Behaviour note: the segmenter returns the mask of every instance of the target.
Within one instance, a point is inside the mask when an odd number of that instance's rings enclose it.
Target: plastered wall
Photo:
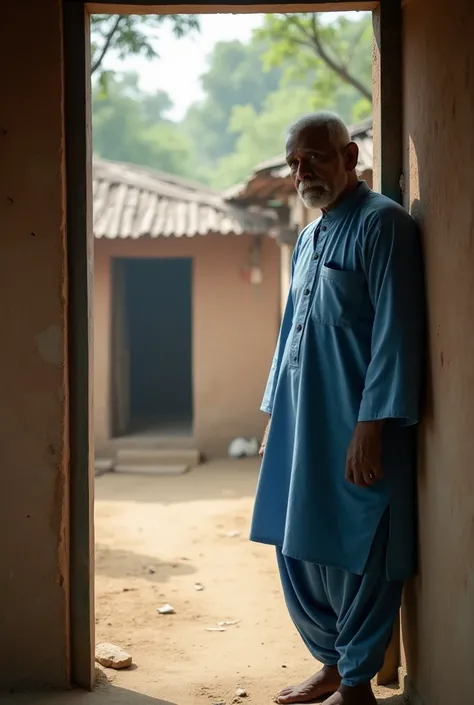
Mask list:
[[[422,227],[425,254],[429,319],[430,368],[427,373],[428,380],[426,417],[420,435],[419,493],[420,507],[420,576],[407,591],[404,626],[407,666],[415,697],[425,705],[472,703],[474,699],[474,473],[472,468],[474,453],[474,190],[472,172],[474,149],[474,52],[472,46],[474,15],[470,0],[410,0],[404,3],[404,67],[406,203]]]
[[[61,61],[60,0],[24,1],[7,0],[2,3],[0,26],[0,303],[1,346],[0,357],[0,471],[3,485],[0,494],[0,636],[0,688],[21,687],[64,686],[68,684],[69,637],[68,633],[67,480],[68,445],[67,430],[66,301],[65,218],[63,156],[64,147]]]
[[[262,285],[254,286],[243,280],[242,273],[252,241],[248,236],[210,236],[186,239],[126,240],[97,240],[95,245],[94,300],[94,390],[96,446],[98,451],[110,437],[110,400],[111,268],[112,257],[189,257],[193,259],[193,357],[194,431],[196,446],[206,455],[216,456],[226,452],[228,443],[234,436],[261,436],[266,420],[259,408],[270,366],[279,326],[280,256],[278,244],[268,238],[264,239],[261,260],[263,279]]]

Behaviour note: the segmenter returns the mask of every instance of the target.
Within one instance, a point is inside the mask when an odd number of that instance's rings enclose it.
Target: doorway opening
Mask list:
[[[113,263],[113,334],[112,359],[113,427],[114,436],[133,435],[192,435],[193,418],[192,365],[192,260],[188,258],[116,258]]]
[[[103,559],[99,554],[96,566],[101,585],[98,591],[98,637],[113,639],[119,599],[124,606],[123,617],[148,634],[155,647],[155,640],[159,638],[176,646],[180,632],[183,638],[179,641],[180,652],[170,652],[168,643],[160,644],[151,652],[150,663],[155,660],[155,653],[169,652],[166,669],[160,668],[161,681],[156,679],[158,689],[166,687],[168,693],[171,684],[175,683],[176,698],[189,699],[189,688],[199,685],[200,690],[192,702],[200,702],[211,697],[222,700],[220,692],[215,695],[211,692],[214,678],[218,678],[220,685],[228,677],[227,688],[231,697],[236,685],[250,683],[253,696],[267,697],[272,687],[277,687],[281,680],[280,664],[265,682],[265,693],[257,691],[257,683],[262,682],[262,669],[257,673],[253,682],[251,672],[242,670],[233,675],[229,673],[228,664],[230,660],[239,668],[251,668],[246,662],[247,647],[242,648],[242,641],[249,644],[249,632],[240,629],[238,612],[246,613],[246,623],[260,624],[262,604],[255,602],[255,615],[248,620],[248,591],[257,594],[278,594],[272,568],[268,568],[270,579],[264,590],[256,590],[248,579],[249,573],[239,560],[240,536],[243,544],[251,508],[257,469],[250,465],[246,473],[237,471],[237,466],[232,462],[232,473],[229,466],[215,466],[204,470],[204,475],[189,473],[183,478],[163,478],[159,480],[133,475],[125,477],[119,473],[111,473],[98,483],[96,513],[99,543],[103,537],[109,542],[112,528],[116,532],[119,542],[118,547],[104,543]],[[129,236],[117,231],[129,219],[128,208],[134,202],[145,203],[149,177],[148,166],[144,165],[140,179],[143,187],[129,197],[123,198],[124,189],[119,190],[114,204],[124,206],[124,214],[105,210],[95,237],[114,246],[113,272],[104,276],[101,283],[111,283],[114,292],[109,309],[108,292],[102,297],[100,279],[95,270],[94,278],[103,310],[109,318],[101,317],[100,325],[107,336],[112,333],[111,340],[116,351],[112,350],[112,368],[104,377],[103,404],[105,411],[101,419],[103,428],[114,433],[147,433],[164,421],[159,408],[146,403],[145,399],[154,395],[140,383],[140,365],[148,366],[148,370],[155,370],[152,350],[143,350],[138,344],[139,334],[133,351],[133,345],[127,346],[127,336],[131,330],[133,311],[140,307],[138,291],[141,285],[142,297],[146,292],[144,272],[132,271],[132,263],[138,267],[141,260],[132,261],[126,253],[127,238],[135,245],[138,237],[136,230],[131,230]],[[87,256],[86,247],[100,249],[100,242],[86,238],[86,203],[91,215],[93,199],[87,184],[93,182],[88,172],[90,161],[90,146],[87,140],[85,126],[89,119],[87,89],[85,101],[82,86],[87,86],[89,66],[84,61],[84,56],[89,57],[89,47],[80,28],[88,30],[89,17],[84,20],[82,3],[65,2],[66,85],[68,161],[68,238],[76,244],[69,249],[70,270],[76,273],[77,290],[70,304],[73,320],[82,322],[84,330],[88,324],[87,297],[84,297],[84,275],[91,260]],[[93,569],[91,562],[92,516],[90,501],[93,493],[84,477],[90,463],[83,450],[86,425],[82,421],[87,417],[90,432],[91,409],[84,409],[84,378],[89,368],[86,359],[86,346],[87,336],[83,336],[80,362],[82,366],[76,364],[72,370],[74,389],[73,408],[77,407],[78,429],[73,439],[77,452],[71,463],[71,493],[74,519],[71,534],[72,631],[74,643],[72,668],[74,681],[80,685],[90,683],[93,676],[90,655],[94,647],[93,592],[91,584]],[[383,162],[381,158],[381,141],[377,143],[376,157],[379,171],[379,188],[389,195],[399,193],[401,138],[397,121],[392,117],[399,114],[400,103],[398,50],[399,26],[388,17],[382,16],[376,2],[356,3],[342,3],[337,1],[333,4],[316,2],[316,8],[323,10],[334,9],[374,9],[376,37],[380,49],[381,38],[384,37],[384,75],[391,75],[391,82],[382,82],[377,72],[377,97],[375,107],[376,127],[379,131],[382,123],[385,149]],[[223,390],[223,379],[216,364],[228,358],[220,350],[223,343],[233,344],[237,353],[234,360],[245,361],[244,348],[248,348],[252,361],[252,370],[255,370],[255,352],[250,353],[250,345],[233,319],[231,327],[225,329],[226,317],[214,315],[214,319],[220,326],[219,334],[206,338],[210,345],[195,342],[200,363],[204,360],[214,374],[213,384],[195,391],[195,403],[198,410],[198,394],[202,394],[207,408],[215,412],[211,420],[213,432],[216,422],[224,426],[227,421],[220,406],[215,403],[215,395]],[[229,301],[241,302],[248,297],[238,292],[228,295],[229,275],[221,269],[213,268],[222,277],[218,287],[207,287],[213,294],[208,297],[204,291],[202,302],[194,300],[196,329],[207,322],[207,312],[219,303],[218,291],[226,293],[226,306]],[[124,673],[122,677],[128,688],[139,689],[141,685],[139,679],[140,671],[146,671],[145,658],[148,651],[144,640],[133,637],[127,626],[117,633],[124,645],[134,651],[134,657],[140,664],[137,680],[133,673]],[[249,311],[257,310],[260,263],[247,262],[247,251],[232,260],[242,276],[246,276],[253,297]],[[173,319],[173,311],[169,294],[161,298],[165,312],[164,325],[155,327],[162,332],[178,324]],[[245,560],[251,559],[255,565],[255,581],[262,580],[262,560],[268,560],[256,551],[249,553],[245,542]],[[225,570],[227,560],[229,570],[234,569],[236,574],[246,575],[241,585],[236,581],[237,589],[230,595],[225,585],[230,582]],[[188,678],[175,678],[174,664],[178,660],[192,664],[194,676]],[[231,632],[226,637],[233,637],[230,648],[235,648],[233,653],[227,652],[210,632],[223,630]],[[259,315],[258,324],[249,321],[250,340],[262,338],[262,323],[269,320],[268,315]],[[176,614],[156,616],[157,607],[170,598],[176,608]],[[204,238],[195,238],[202,245],[212,238],[213,250],[217,255],[223,245],[218,243],[219,234],[216,230]],[[237,396],[244,398],[250,386],[246,378],[244,384],[238,382],[240,378],[233,369]],[[110,381],[116,375],[121,380],[118,386],[121,403],[115,401]],[[147,231],[140,236],[142,245],[156,244],[155,235]],[[284,641],[285,647],[280,663],[285,665],[291,654],[293,643]],[[110,612],[105,594],[106,589],[112,595],[119,596]],[[191,391],[188,420],[189,428],[193,426],[193,395]],[[213,203],[206,203],[203,210],[214,223]],[[107,2],[102,5],[112,12],[123,12],[123,7]],[[150,627],[150,614],[160,621],[167,629]],[[198,567],[200,571],[199,582],[189,584],[189,577]],[[208,351],[213,345],[216,349],[215,340],[219,346],[215,359],[210,362]],[[197,606],[197,600],[209,600],[209,613]],[[141,598],[138,602],[143,609],[139,616],[136,612],[136,590],[140,590]],[[193,243],[194,238],[182,237],[186,232],[179,232],[179,243]],[[264,259],[263,282],[267,281],[271,270]],[[145,343],[151,348],[159,341],[150,339],[150,324]],[[203,558],[207,555],[213,557],[212,567],[216,571],[214,575]],[[129,356],[128,377],[121,372],[127,354]],[[84,532],[84,518],[86,510],[89,514],[89,532]],[[280,197],[269,202],[272,208],[282,207]],[[213,597],[216,591],[222,602],[217,610]],[[257,664],[262,650],[257,649],[251,664]],[[132,527],[124,540],[125,518]],[[201,541],[215,538],[215,546],[202,545]],[[98,188],[96,199],[108,205],[101,192]],[[242,348],[235,344],[235,330],[238,330]],[[217,619],[228,620],[225,627],[215,626]],[[169,237],[157,240],[159,245],[174,241]],[[217,12],[223,9],[218,6],[207,6],[206,10]],[[222,673],[217,667],[217,655],[222,657]],[[252,636],[261,644],[262,635],[256,631]],[[149,600],[144,601],[142,595],[147,584]],[[235,6],[234,10],[240,14],[248,6]],[[309,664],[301,661],[302,677]],[[153,309],[150,298],[146,307],[151,316]],[[171,185],[171,180],[161,174],[160,180]],[[189,365],[189,390],[192,386],[191,364]],[[150,205],[158,200],[152,193],[148,201]],[[159,289],[153,289],[154,301],[159,298]],[[187,543],[185,553],[177,538]],[[199,414],[196,410],[196,429],[199,430]],[[170,540],[163,551],[163,536]],[[155,554],[154,540],[158,544],[159,558]],[[182,402],[180,414],[183,421],[185,406]],[[192,286],[192,265],[189,280],[189,292]],[[179,339],[177,328],[173,328],[173,337]],[[196,287],[199,273],[197,264],[195,269]],[[201,533],[196,539],[195,531],[199,525]],[[293,105],[288,101],[282,101],[280,106]],[[296,5],[290,9],[296,13],[300,8]],[[188,351],[190,360],[193,352],[190,344]],[[273,130],[266,129],[263,134],[273,134]],[[195,220],[195,207],[189,221]],[[182,622],[182,633],[178,628],[177,622]],[[269,621],[274,626],[276,621],[264,619],[265,624]],[[376,59],[380,65],[379,53],[375,52]],[[156,5],[152,3],[149,7],[150,13]],[[179,489],[179,497],[174,494],[174,489]],[[191,339],[192,330],[189,324],[188,332]],[[228,507],[231,499],[236,507]],[[170,524],[171,517],[176,523],[174,527]],[[277,152],[281,148],[278,142],[275,146]],[[116,282],[122,276],[122,286]],[[133,94],[133,87],[125,86]],[[244,241],[245,236],[241,236],[237,241]],[[129,288],[135,288],[135,293],[130,293]],[[221,549],[215,548],[220,540]],[[233,242],[233,238],[229,237],[225,241]],[[201,514],[191,512],[192,507]],[[394,44],[392,53],[387,50]],[[77,134],[82,136],[78,144]],[[139,319],[135,319],[135,324],[139,326]],[[112,414],[108,414],[110,402]],[[261,663],[261,669],[269,666]],[[240,631],[241,641],[236,638]],[[160,514],[155,510],[159,504]],[[77,80],[82,75],[85,81]],[[208,590],[208,585],[217,587]],[[148,521],[149,527],[142,528]],[[148,260],[150,268],[154,264]],[[198,143],[203,142],[201,135]],[[110,134],[104,127],[104,133]],[[291,674],[298,678],[300,674]],[[118,305],[121,295],[122,303]]]

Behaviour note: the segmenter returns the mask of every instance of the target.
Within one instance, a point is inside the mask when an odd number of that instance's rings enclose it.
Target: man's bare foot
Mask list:
[[[289,705],[293,703],[307,703],[330,695],[336,692],[342,682],[336,666],[325,666],[317,673],[299,685],[287,687],[282,691],[276,699],[276,702],[282,705]]]
[[[339,687],[338,691],[325,700],[324,700],[323,705],[376,705],[377,703],[370,684],[353,687],[349,687],[342,685]]]

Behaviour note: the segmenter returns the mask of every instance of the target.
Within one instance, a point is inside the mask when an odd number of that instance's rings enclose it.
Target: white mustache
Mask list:
[[[306,189],[311,188],[319,188],[323,190],[324,192],[327,190],[324,184],[316,180],[307,180],[309,181],[304,181],[299,184],[298,189],[298,191],[301,195]]]

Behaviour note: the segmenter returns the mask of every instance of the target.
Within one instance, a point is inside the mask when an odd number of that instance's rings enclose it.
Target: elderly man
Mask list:
[[[403,582],[415,571],[415,425],[418,421],[423,342],[423,279],[419,243],[414,222],[401,206],[372,190],[355,175],[359,151],[341,120],[333,114],[313,114],[295,123],[288,132],[286,157],[297,192],[308,207],[321,209],[323,215],[303,230],[294,251],[290,292],[261,410],[271,415],[261,452],[263,458],[251,531],[251,540],[275,545],[285,600],[291,616],[305,644],[322,668],[304,683],[284,689],[276,700],[282,704],[308,702],[322,698],[325,705],[372,705],[376,702],[370,683],[382,665],[401,601]]]

